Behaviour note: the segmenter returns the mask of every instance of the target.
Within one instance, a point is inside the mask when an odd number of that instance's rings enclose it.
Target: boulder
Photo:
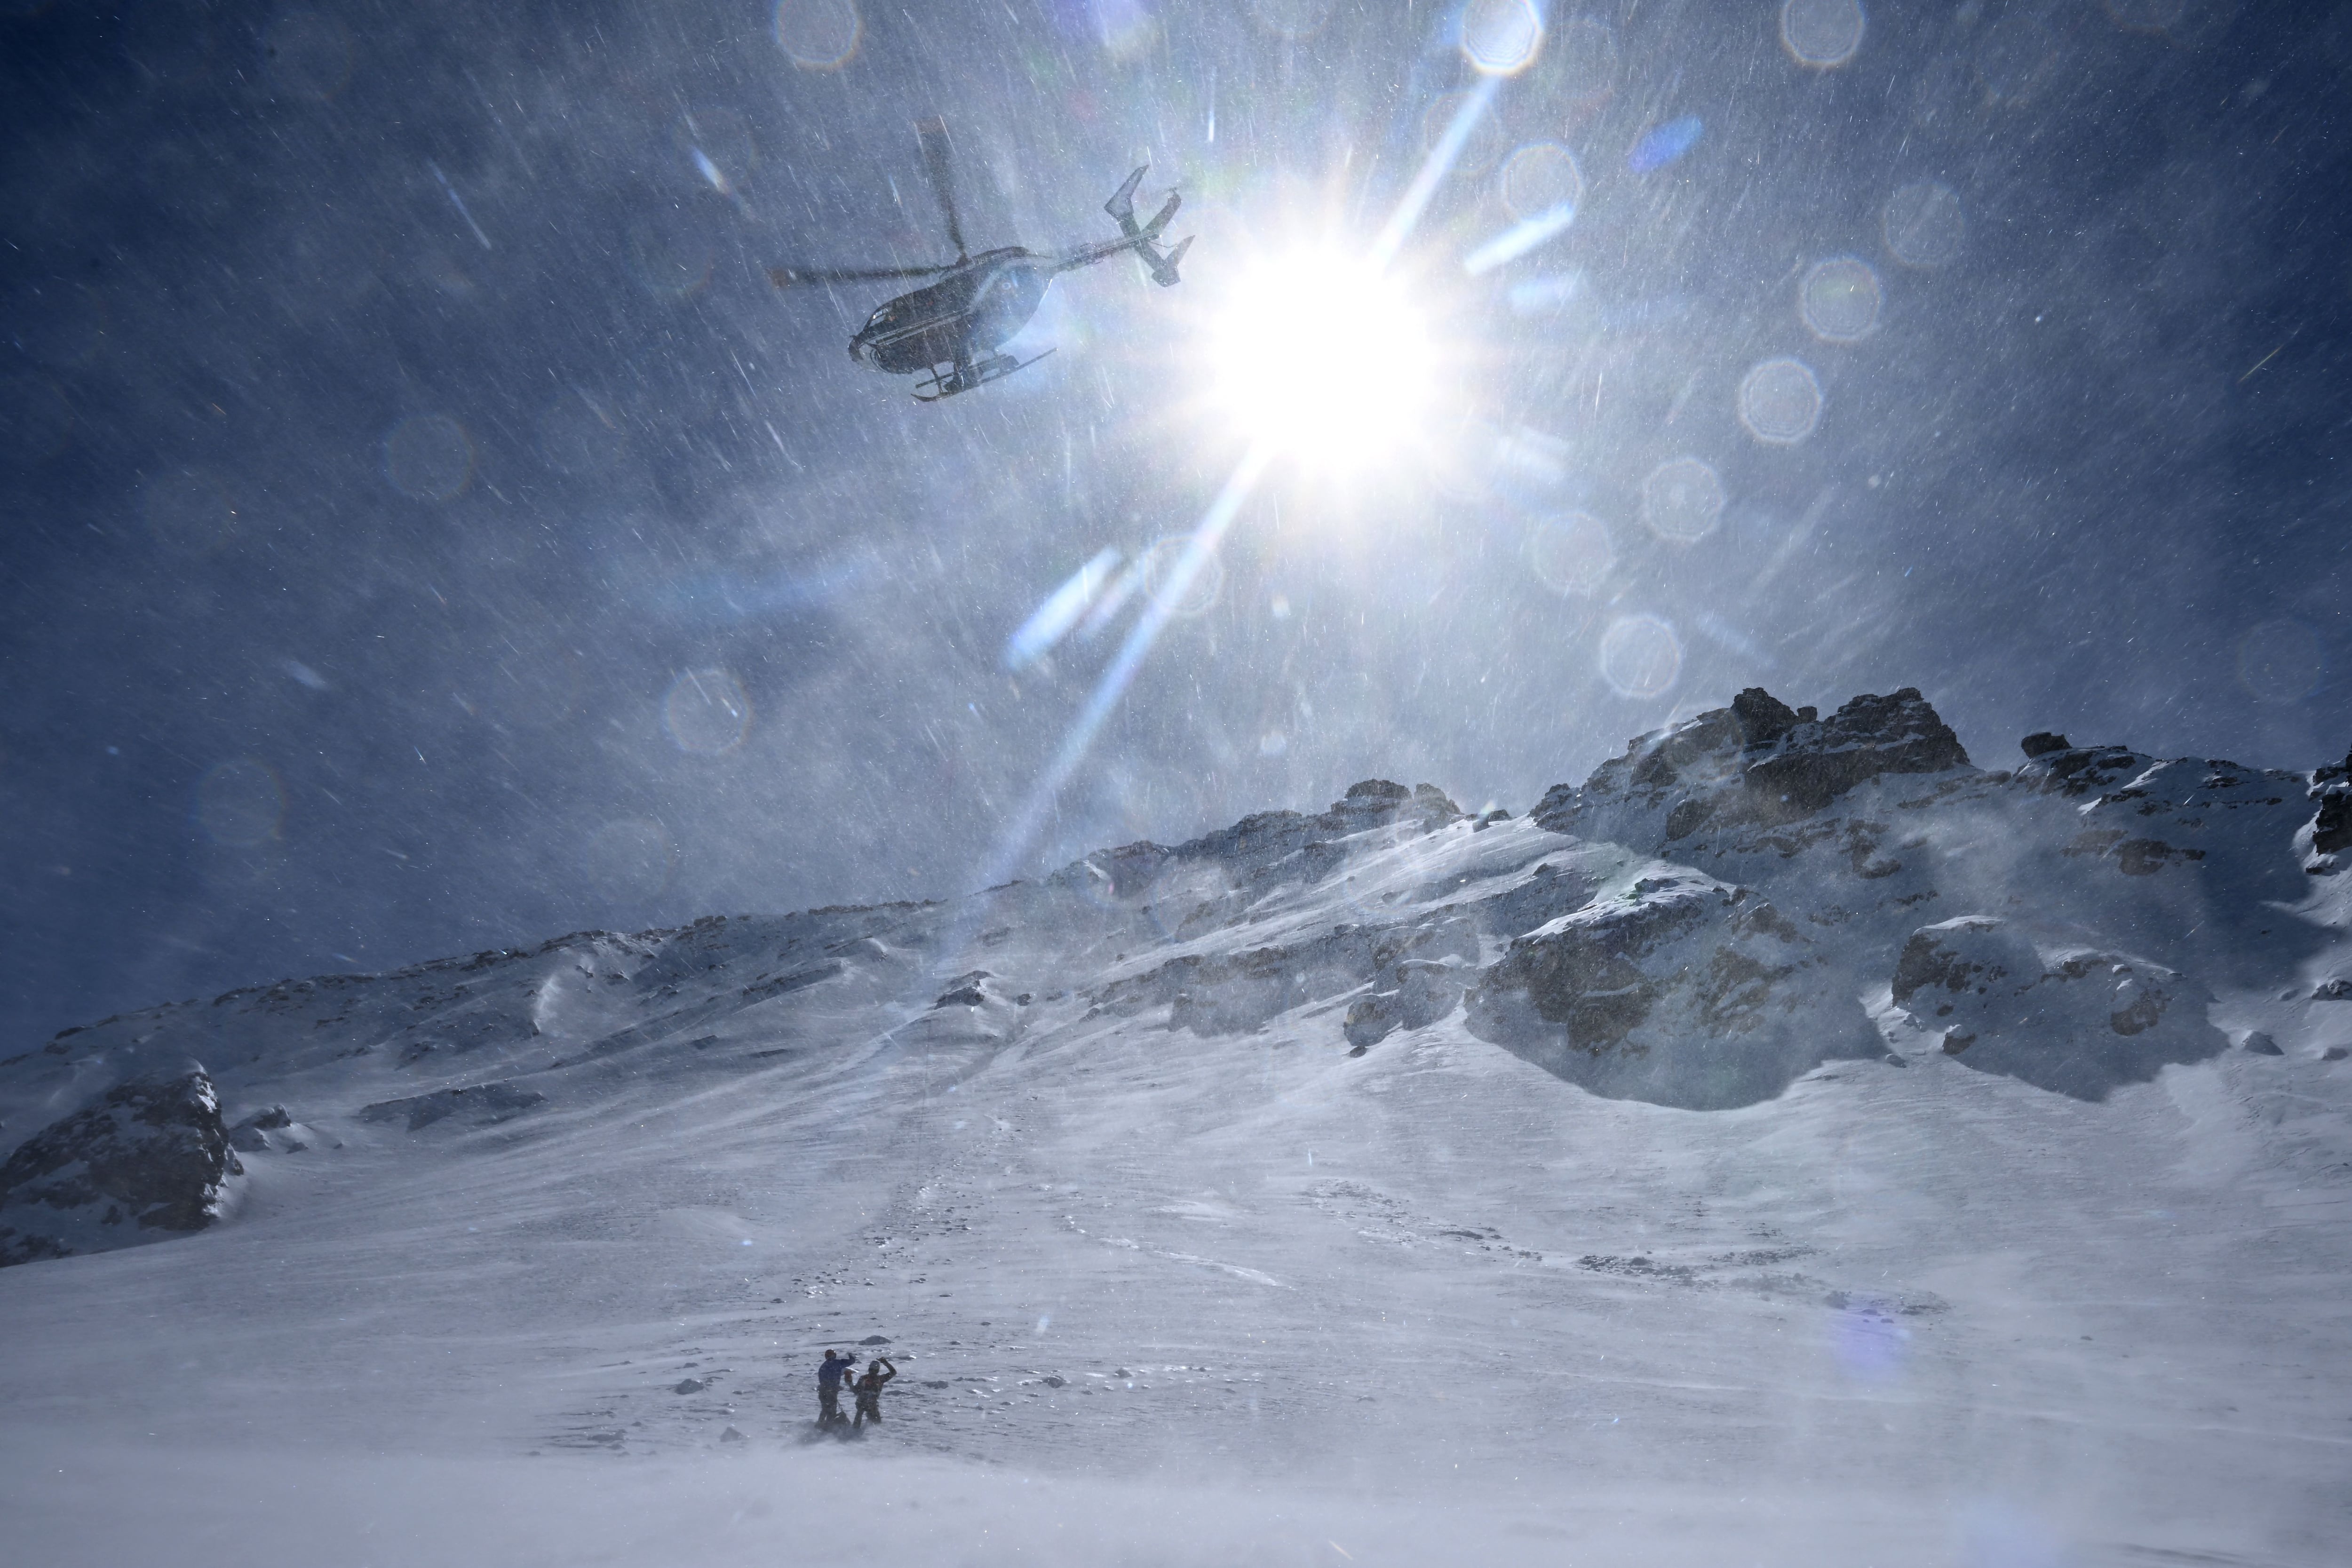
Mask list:
[[[119,1083],[93,1103],[34,1133],[0,1167],[0,1267],[154,1241],[201,1229],[220,1218],[233,1198],[231,1179],[244,1173],[224,1126],[214,1085],[199,1065],[169,1076]]]
[[[1979,1070],[2002,1074],[2074,1098],[2097,1100],[2126,1084],[2152,1080],[2165,1065],[2202,1060],[2226,1048],[2229,1040],[2205,1019],[2210,993],[2180,973],[2133,955],[2066,940],[2042,940],[2000,918],[1970,914],[1918,929],[1907,939],[1891,983],[1892,1000],[1922,1029],[1940,1034],[1944,1052]]]

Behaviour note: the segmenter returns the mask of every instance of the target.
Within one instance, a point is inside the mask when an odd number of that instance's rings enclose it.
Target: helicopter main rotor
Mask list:
[[[930,402],[976,388],[1035,362],[995,352],[1017,334],[1036,311],[1054,276],[1130,252],[1142,260],[1155,281],[1166,288],[1180,281],[1177,268],[1190,239],[1163,251],[1159,239],[1181,201],[1174,193],[1150,220],[1139,223],[1131,200],[1149,166],[1136,168],[1103,208],[1119,225],[1120,237],[1043,255],[1014,245],[971,255],[962,229],[956,199],[951,149],[943,120],[937,116],[916,123],[923,159],[956,260],[935,265],[849,268],[774,267],[768,274],[776,287],[909,279],[936,279],[877,306],[848,346],[853,360],[887,374],[928,375],[914,395]]]

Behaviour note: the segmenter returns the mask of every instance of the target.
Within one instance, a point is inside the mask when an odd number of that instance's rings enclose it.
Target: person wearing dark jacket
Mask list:
[[[884,1386],[897,1375],[895,1367],[885,1358],[877,1358],[870,1364],[866,1373],[851,1383],[856,1403],[856,1413],[853,1428],[860,1428],[869,1421],[880,1425],[881,1415],[878,1401]]]
[[[820,1404],[819,1426],[827,1426],[838,1424],[844,1419],[838,1408],[838,1397],[845,1375],[855,1372],[855,1359],[828,1348],[817,1372],[818,1394]]]

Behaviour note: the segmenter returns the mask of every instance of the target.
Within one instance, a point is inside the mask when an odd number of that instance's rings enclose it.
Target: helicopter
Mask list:
[[[1016,246],[970,254],[961,230],[955,197],[950,144],[943,118],[932,117],[916,123],[924,163],[958,258],[940,266],[850,268],[772,268],[769,278],[777,288],[934,277],[940,280],[891,299],[876,309],[848,345],[852,360],[885,374],[920,375],[912,395],[926,404],[967,392],[1033,364],[1054,351],[1023,360],[997,351],[1034,315],[1054,276],[1132,251],[1141,258],[1160,287],[1181,282],[1177,266],[1192,242],[1190,236],[1163,253],[1158,239],[1181,203],[1174,193],[1148,222],[1138,224],[1132,198],[1150,165],[1135,169],[1103,208],[1121,226],[1122,237],[1085,245],[1058,255],[1041,255]]]

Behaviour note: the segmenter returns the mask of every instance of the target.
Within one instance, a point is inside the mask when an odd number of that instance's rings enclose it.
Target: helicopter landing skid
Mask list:
[[[1018,360],[1010,355],[993,353],[968,362],[959,363],[944,374],[934,366],[926,379],[918,381],[911,394],[918,402],[936,402],[996,381],[1034,364],[1056,351],[1049,349],[1027,360]]]

